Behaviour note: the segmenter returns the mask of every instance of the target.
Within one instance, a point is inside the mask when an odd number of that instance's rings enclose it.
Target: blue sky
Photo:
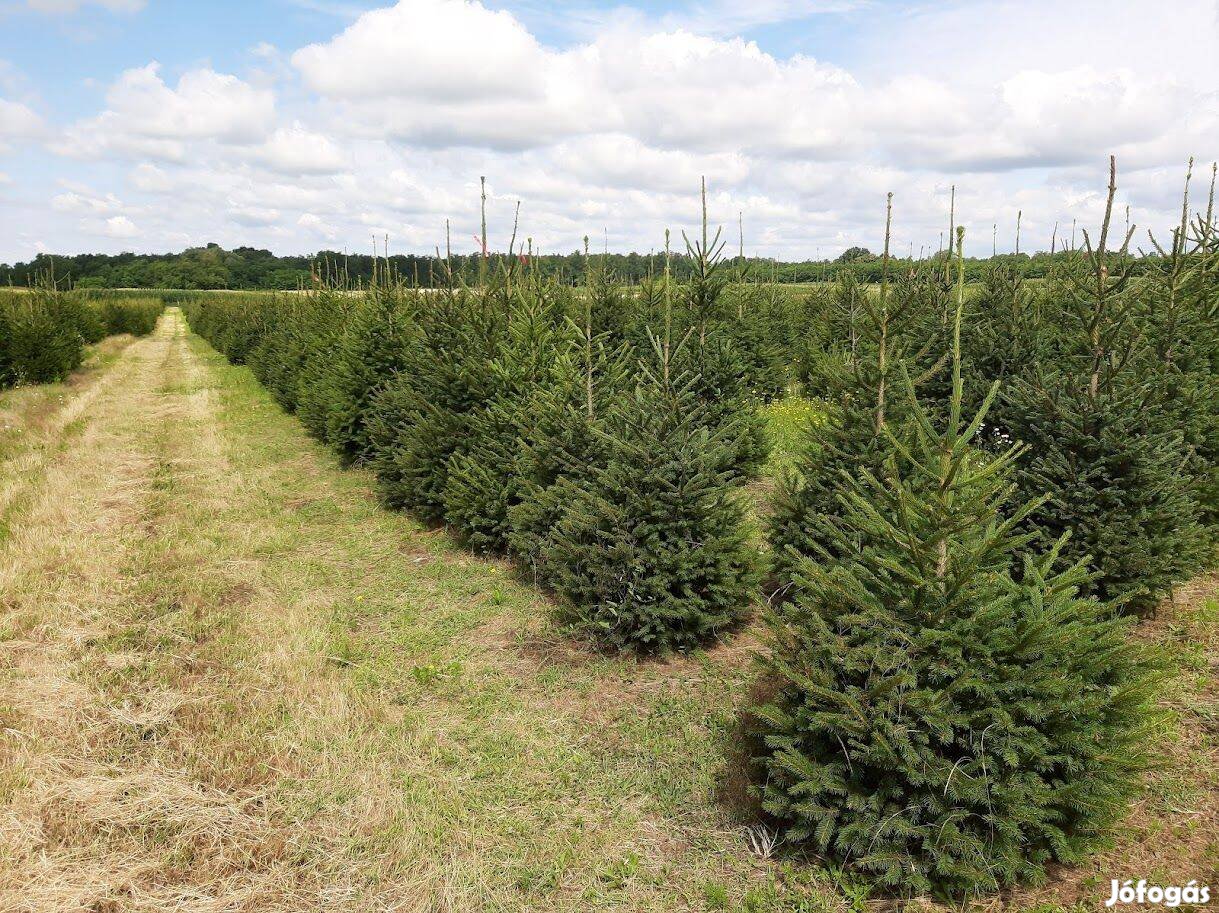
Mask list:
[[[989,249],[993,224],[1009,248],[1018,210],[1033,246],[1048,246],[1052,225],[1096,220],[1108,153],[1120,156],[1122,197],[1138,223],[1159,228],[1172,220],[1187,157],[1197,156],[1200,174],[1219,152],[1219,108],[1212,69],[1219,28],[1216,0],[1181,0],[1172,4],[982,0],[931,4],[849,0],[713,0],[631,4],[408,0],[396,4],[319,0],[190,3],[179,0],[0,0],[0,21],[9,39],[0,56],[0,262],[27,258],[40,251],[163,251],[214,241],[297,253],[329,248],[363,249],[388,234],[391,251],[428,250],[442,237],[446,217],[463,246],[477,221],[477,176],[489,177],[493,242],[504,244],[519,199],[524,229],[544,249],[571,250],[586,232],[620,250],[657,247],[666,227],[686,228],[696,216],[698,177],[707,174],[713,218],[728,223],[743,214],[749,251],[786,257],[826,256],[857,242],[877,247],[886,190],[895,191],[897,245],[915,249],[937,245],[953,184],[973,243]]]

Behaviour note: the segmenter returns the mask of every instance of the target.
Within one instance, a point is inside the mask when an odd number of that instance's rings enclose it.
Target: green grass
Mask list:
[[[765,473],[773,477],[791,464],[808,442],[810,431],[826,422],[825,406],[816,400],[794,395],[763,405],[763,413],[772,453]]]

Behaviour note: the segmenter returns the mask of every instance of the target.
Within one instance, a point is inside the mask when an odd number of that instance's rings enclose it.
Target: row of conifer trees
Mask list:
[[[107,336],[123,333],[145,335],[151,333],[164,306],[159,298],[106,296],[94,298],[81,293],[58,290],[51,282],[41,282],[33,288],[0,292],[0,389],[21,384],[49,383],[60,380],[82,363],[87,345],[97,343]]]
[[[786,388],[784,326],[800,322],[788,298],[755,296],[774,320],[756,321],[728,285],[734,274],[719,240],[704,233],[688,245],[698,266],[693,280],[678,287],[666,272],[628,290],[591,262],[589,287],[574,290],[538,276],[517,258],[473,287],[453,281],[434,291],[413,290],[384,277],[360,294],[323,286],[289,297],[199,296],[185,300],[191,326],[235,362],[244,362],[314,436],[332,445],[346,461],[372,466],[386,504],[449,527],[476,551],[510,554],[537,583],[560,597],[570,621],[610,645],[648,652],[695,647],[742,618],[755,596],[759,575],[758,539],[743,489],[766,461],[766,436],[756,404]]]
[[[961,234],[953,251],[884,277],[877,291],[844,278],[799,300],[743,279],[707,233],[689,246],[700,267],[679,287],[666,274],[626,290],[595,269],[588,287],[572,293],[513,266],[472,286],[411,293],[383,280],[357,297],[323,288],[290,298],[200,298],[187,304],[192,326],[236,362],[244,362],[309,429],[349,460],[374,467],[386,502],[455,529],[474,549],[507,552],[604,643],[653,651],[704,644],[743,616],[760,579],[766,577],[770,698],[754,711],[759,731],[757,792],[787,843],[808,847],[899,892],[977,893],[1041,875],[1050,861],[1075,862],[1104,839],[1127,806],[1153,753],[1162,662],[1129,632],[1137,617],[1215,556],[1219,443],[1219,257],[1212,205],[1194,220],[1186,200],[1180,225],[1132,272],[1131,236],[1111,240],[1114,175],[1102,230],[1035,284],[1001,261],[977,288],[965,288]],[[762,560],[745,490],[766,457],[757,403],[795,386],[820,399],[828,412],[778,483],[764,522],[770,553]]]

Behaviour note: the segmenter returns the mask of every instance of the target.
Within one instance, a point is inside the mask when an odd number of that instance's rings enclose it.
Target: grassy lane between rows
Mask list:
[[[169,311],[155,335],[115,352],[85,410],[63,412],[76,429],[55,458],[32,465],[0,556],[0,910],[389,910],[418,911],[683,910],[806,911],[866,909],[874,904],[850,878],[768,849],[742,797],[736,718],[754,682],[755,629],[705,652],[658,662],[597,654],[554,628],[546,601],[506,564],[472,558],[445,535],[378,507],[368,474],[343,471],[242,369],[228,365]],[[1100,905],[1108,877],[1204,877],[1216,866],[1216,726],[1217,582],[1209,579],[1182,596],[1147,632],[1178,645],[1186,673],[1172,699],[1181,712],[1179,733],[1165,732],[1171,758],[1111,855],[1042,889],[994,899],[993,906],[1025,910]]]

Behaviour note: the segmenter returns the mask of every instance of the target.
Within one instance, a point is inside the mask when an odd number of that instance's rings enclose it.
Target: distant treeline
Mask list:
[[[395,255],[388,258],[323,250],[312,255],[278,256],[269,251],[244,246],[228,251],[213,243],[174,254],[80,254],[72,256],[41,254],[27,263],[0,264],[0,282],[16,286],[31,286],[39,276],[52,276],[59,285],[89,288],[226,289],[297,289],[324,278],[331,284],[367,285],[375,275],[394,275],[406,284],[428,287],[444,283],[445,260],[423,255]],[[729,267],[754,280],[793,283],[829,280],[848,272],[859,282],[879,282],[883,274],[883,258],[856,246],[834,260],[787,262],[758,258],[729,261]],[[564,255],[550,254],[531,257],[530,266],[544,276],[581,284],[590,261],[599,270],[604,263],[619,282],[635,283],[663,271],[663,254],[584,254],[579,251]],[[1053,262],[1069,255],[1060,253],[1006,254],[993,258],[966,259],[966,278],[980,279],[988,263],[1018,264],[1026,278],[1044,278]],[[449,263],[455,278],[474,281],[483,269],[497,269],[506,256],[492,252],[484,264],[478,254],[454,255]],[[672,270],[679,282],[689,278],[694,261],[684,253],[672,257]],[[908,258],[894,258],[889,259],[890,275],[898,275],[912,265]]]

